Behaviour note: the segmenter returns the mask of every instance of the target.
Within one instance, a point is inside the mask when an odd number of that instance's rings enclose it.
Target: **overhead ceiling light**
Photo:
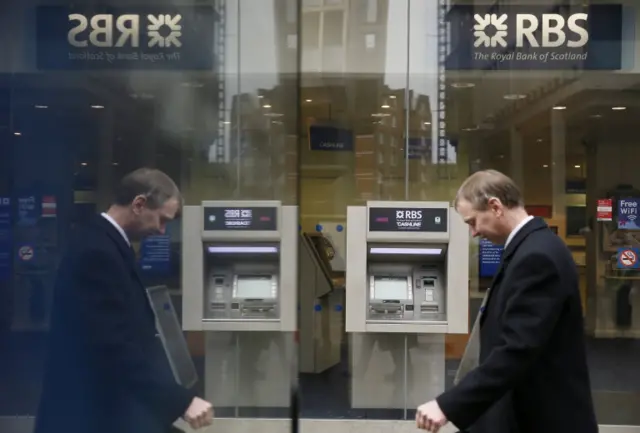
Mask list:
[[[120,164],[117,162],[113,162],[112,164],[113,166],[117,166]]]
[[[574,165],[574,168],[579,168],[582,166],[578,165]]]
[[[14,132],[14,135],[16,136],[20,136],[23,134],[20,132]]]
[[[313,101],[311,100],[313,99],[306,99],[305,102],[309,102],[308,103]]]
[[[593,114],[589,116],[592,118],[600,118],[603,116],[600,114]]]
[[[396,99],[396,95],[390,95],[389,98],[392,99]]]
[[[369,249],[371,254],[391,254],[400,255],[404,254],[409,255],[439,255],[443,252],[441,248],[404,248],[382,247],[373,247]]]
[[[524,94],[507,94],[503,96],[504,99],[509,100],[519,100],[524,99],[528,96]]]
[[[46,109],[49,107],[46,105],[35,105],[34,107],[37,109]]]
[[[265,104],[264,103],[263,108],[270,108],[273,107],[269,104]]]
[[[550,166],[548,164],[544,164],[543,166],[544,168],[548,168]]]
[[[371,116],[374,117],[388,117],[392,114],[388,113],[372,113]]]
[[[103,109],[106,108],[102,105],[91,105],[91,108],[94,109]]]
[[[381,107],[381,108],[386,109],[390,108],[391,107],[387,104],[383,104]]]
[[[426,121],[425,123],[424,121],[424,125],[431,125],[431,122]]]
[[[539,143],[543,141],[541,138],[538,138],[536,141]]]
[[[568,107],[564,106],[554,106],[553,109],[556,110],[564,110]]]
[[[475,87],[475,83],[467,82],[457,82],[451,84],[451,87],[461,89],[466,88],[470,88]]]
[[[626,110],[627,107],[623,106],[616,106],[611,108],[612,110],[617,111]]]
[[[86,162],[81,162],[81,166],[87,167],[86,166],[89,164]]]
[[[226,125],[230,124],[232,122],[228,121],[224,121],[223,123]]]

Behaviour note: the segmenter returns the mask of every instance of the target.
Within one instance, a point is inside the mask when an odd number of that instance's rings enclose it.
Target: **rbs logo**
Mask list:
[[[422,219],[422,211],[420,210],[397,210],[396,213],[396,219],[398,220],[409,219],[414,220],[418,220]]]
[[[181,24],[182,16],[178,14],[173,16],[168,14],[148,15],[144,18],[136,14],[125,14],[117,16],[110,14],[97,14],[88,18],[84,15],[75,13],[68,16],[69,22],[76,25],[68,32],[67,39],[71,46],[82,48],[89,46],[104,48],[121,47],[139,48],[140,44],[141,28],[140,30],[141,19],[145,20],[146,35],[148,39],[147,47],[181,47],[182,28]]]
[[[589,14],[583,13],[576,13],[571,15],[566,19],[562,14],[541,14],[541,21],[535,14],[516,14],[515,19],[515,29],[511,29],[515,34],[515,45],[519,48],[524,47],[525,42],[532,47],[554,48],[566,45],[571,48],[583,47],[588,41],[589,37],[586,27]],[[507,36],[510,30],[507,23],[508,15],[486,14],[475,14],[474,36],[475,40],[474,46],[495,47],[508,47]],[[492,27],[496,29],[492,37],[487,33],[487,29]],[[539,31],[541,37],[540,41],[535,33]]]

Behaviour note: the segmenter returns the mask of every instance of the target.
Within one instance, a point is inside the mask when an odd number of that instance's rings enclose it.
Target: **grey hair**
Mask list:
[[[178,187],[172,179],[166,174],[160,170],[148,168],[140,168],[130,173],[123,177],[116,189],[115,194],[114,204],[121,206],[129,206],[137,196],[144,196],[147,200],[147,206],[151,209],[158,209],[170,199],[175,199],[182,203],[182,197]]]
[[[486,210],[490,199],[495,198],[501,201],[503,205],[510,209],[524,206],[524,202],[521,191],[516,184],[511,178],[500,172],[495,170],[483,170],[475,173],[468,177],[459,188],[454,203],[454,208],[458,206],[460,200],[464,200],[470,203],[475,210]]]

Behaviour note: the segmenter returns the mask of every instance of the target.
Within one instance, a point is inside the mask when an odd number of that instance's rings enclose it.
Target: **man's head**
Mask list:
[[[114,218],[131,239],[138,239],[151,235],[164,233],[168,222],[174,219],[182,204],[182,198],[179,190],[174,181],[167,175],[161,171],[147,168],[141,168],[130,173],[121,180],[116,190],[114,203],[109,210],[109,214]]]
[[[519,189],[512,179],[496,170],[483,170],[475,173],[466,179],[458,190],[454,205],[458,212],[469,226],[474,237],[480,236],[496,244],[504,244],[512,230],[527,216],[524,206],[523,198]]]

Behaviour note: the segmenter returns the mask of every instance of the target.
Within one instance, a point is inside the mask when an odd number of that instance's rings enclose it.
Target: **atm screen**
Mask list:
[[[236,295],[238,298],[253,299],[258,299],[273,298],[272,287],[272,281],[271,276],[239,276],[237,280],[237,290]]]
[[[382,300],[404,300],[408,299],[407,295],[408,291],[407,282],[407,278],[395,277],[374,277],[374,298]]]

